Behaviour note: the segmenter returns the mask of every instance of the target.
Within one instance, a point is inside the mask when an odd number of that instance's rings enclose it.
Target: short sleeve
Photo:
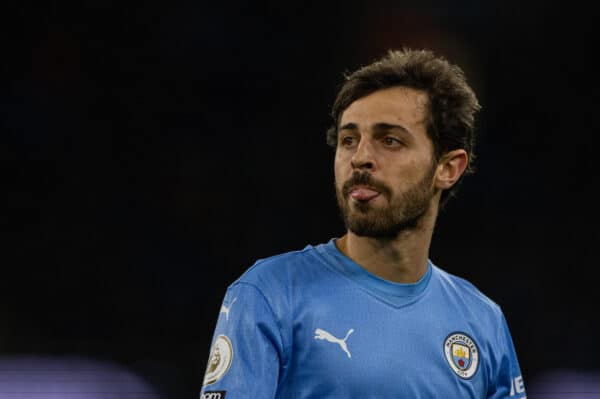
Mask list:
[[[200,397],[227,397],[227,399],[255,398],[275,398],[284,352],[280,326],[269,304],[259,289],[252,284],[237,282],[228,289],[221,307],[211,346],[209,358]]]
[[[492,374],[491,372],[487,399],[502,399],[506,398],[515,399],[526,399],[526,393],[522,376],[512,338],[504,315],[500,312],[500,325],[498,333],[497,346],[492,357]]]

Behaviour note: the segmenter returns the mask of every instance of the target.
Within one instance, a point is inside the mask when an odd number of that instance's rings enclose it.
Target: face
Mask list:
[[[343,112],[338,129],[338,139],[335,161],[335,178],[337,200],[347,228],[356,235],[381,238],[397,236],[401,232],[415,228],[429,208],[437,191],[434,186],[435,164],[433,157],[433,145],[426,132],[428,99],[426,92],[404,87],[394,87],[375,92],[354,102]]]

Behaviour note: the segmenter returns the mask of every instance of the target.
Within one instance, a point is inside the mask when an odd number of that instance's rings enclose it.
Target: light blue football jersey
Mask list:
[[[340,252],[332,240],[324,244],[260,260],[228,288],[219,315],[200,397],[204,399],[277,399],[460,398],[526,398],[523,381],[508,327],[500,308],[468,282],[441,270],[430,262],[426,274],[415,284],[399,284],[384,280],[370,273]]]

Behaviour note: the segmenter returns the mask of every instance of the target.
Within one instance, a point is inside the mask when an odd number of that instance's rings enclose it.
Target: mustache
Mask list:
[[[348,197],[350,192],[354,186],[363,185],[371,187],[378,191],[386,197],[389,198],[391,193],[391,191],[385,184],[374,178],[368,173],[354,172],[352,176],[345,182],[342,188],[342,192],[344,197]]]

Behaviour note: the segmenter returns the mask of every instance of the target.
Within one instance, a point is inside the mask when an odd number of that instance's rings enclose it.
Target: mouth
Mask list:
[[[367,202],[379,196],[381,193],[375,189],[371,187],[367,186],[358,185],[352,187],[349,191],[349,197],[357,201],[363,202]]]

